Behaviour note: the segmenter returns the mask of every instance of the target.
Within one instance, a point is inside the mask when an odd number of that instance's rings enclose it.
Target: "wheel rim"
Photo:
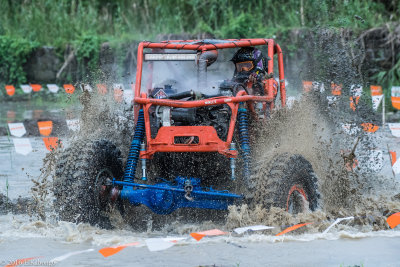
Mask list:
[[[295,184],[297,185],[293,185],[289,191],[286,204],[286,211],[292,214],[295,214],[304,212],[309,210],[309,204],[308,200],[307,195],[301,185]]]

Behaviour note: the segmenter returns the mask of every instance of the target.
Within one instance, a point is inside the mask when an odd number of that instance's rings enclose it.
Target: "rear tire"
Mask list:
[[[319,204],[320,195],[318,191],[318,187],[317,178],[310,163],[302,155],[290,155],[286,153],[276,158],[268,164],[262,166],[258,171],[258,178],[255,183],[254,199],[256,204],[262,204],[265,208],[276,207],[282,208],[290,213],[295,214],[308,211],[314,211],[318,208]]]
[[[99,198],[99,185],[104,179],[121,178],[123,173],[121,153],[117,147],[107,140],[83,140],[73,144],[62,152],[56,165],[56,176],[54,181],[53,190],[55,197],[54,207],[61,220],[77,223],[83,222],[99,226],[105,228],[110,228],[111,224],[102,207],[102,202]]]

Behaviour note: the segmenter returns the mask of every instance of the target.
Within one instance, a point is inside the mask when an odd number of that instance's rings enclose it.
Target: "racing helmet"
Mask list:
[[[253,47],[242,47],[235,53],[231,60],[235,65],[235,73],[249,73],[258,71],[261,72],[267,72],[267,64],[265,59],[261,51]]]

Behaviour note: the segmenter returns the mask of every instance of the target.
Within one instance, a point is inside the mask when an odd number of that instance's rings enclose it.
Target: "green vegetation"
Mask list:
[[[0,63],[1,81],[17,84],[27,81],[22,67],[30,52],[36,47],[46,45],[56,47],[61,56],[67,44],[75,51],[81,73],[95,71],[99,58],[100,43],[107,41],[119,48],[130,41],[146,39],[154,40],[158,34],[180,33],[209,33],[219,38],[264,37],[274,37],[287,38],[293,29],[328,27],[352,29],[355,33],[393,21],[400,21],[400,2],[396,0],[383,1],[375,0],[360,1],[356,0],[284,0],[279,2],[272,0],[255,0],[251,1],[235,0],[81,0],[0,0]],[[380,74],[383,79],[394,79],[395,75],[390,73]],[[296,49],[288,44],[289,51]]]
[[[1,75],[4,80],[19,83],[17,84],[25,83],[26,81],[25,73],[23,69],[23,64],[26,63],[27,58],[33,50],[34,48],[38,46],[38,43],[34,41],[30,41],[19,37],[15,37],[3,36],[0,35],[0,71]]]
[[[117,1],[97,0],[78,1],[74,0],[64,0],[8,1],[2,0],[0,6],[1,11],[0,18],[0,34],[15,37],[23,37],[30,41],[35,41],[43,45],[61,46],[87,36],[100,36],[105,39],[131,39],[152,38],[159,33],[180,33],[184,32],[195,33],[206,31],[222,38],[227,37],[231,38],[263,36],[269,36],[292,28],[324,26],[365,29],[390,21],[398,21],[400,14],[400,5],[397,1],[393,1],[385,6],[381,1],[366,0],[362,1],[340,0],[341,1],[327,0],[312,1],[304,0],[286,0],[278,2],[271,0],[256,0],[252,1],[232,0],[139,0],[135,1],[121,0]]]
[[[99,60],[99,50],[102,40],[101,36],[93,35],[86,35],[79,38],[73,42],[73,46],[76,50],[76,54],[79,65],[80,71],[84,77],[87,70],[91,74],[95,74],[96,72]]]

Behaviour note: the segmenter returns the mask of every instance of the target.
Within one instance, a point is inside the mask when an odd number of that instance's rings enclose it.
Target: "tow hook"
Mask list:
[[[193,190],[193,185],[192,185],[190,180],[188,179],[186,180],[185,181],[184,189],[185,191],[185,197],[188,201],[192,201],[194,200],[192,196],[191,198],[191,193]]]

